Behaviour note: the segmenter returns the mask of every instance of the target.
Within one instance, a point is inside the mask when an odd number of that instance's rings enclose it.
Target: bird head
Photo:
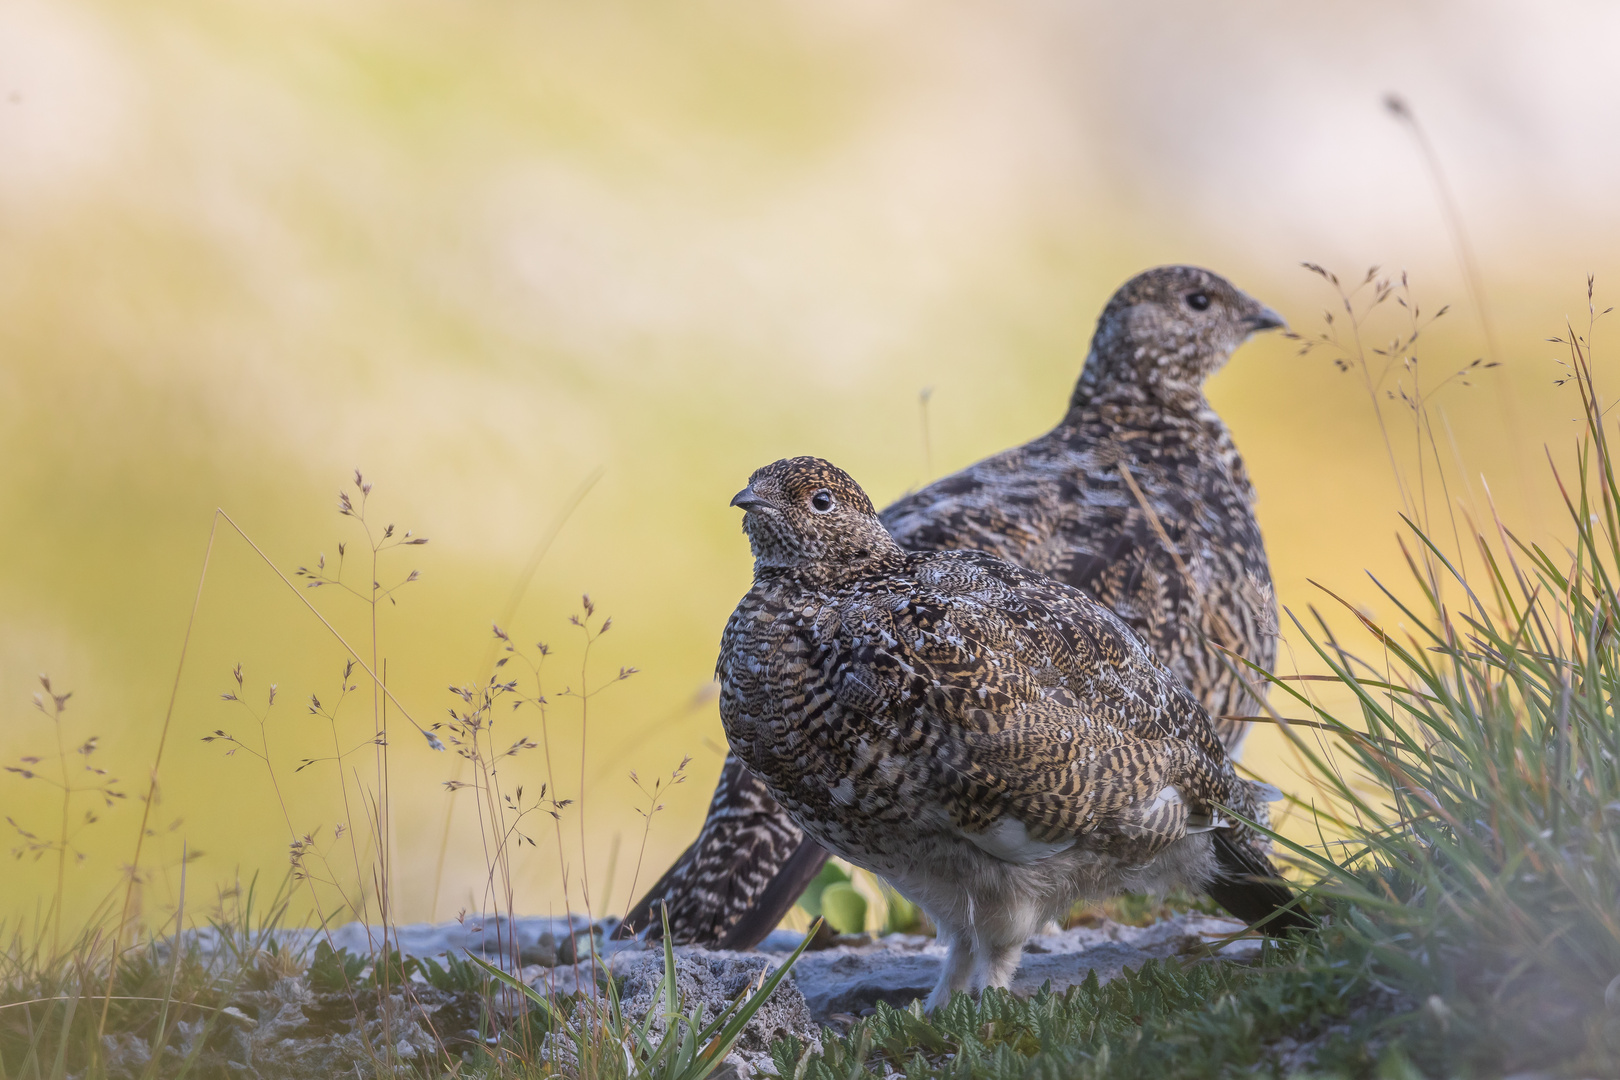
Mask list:
[[[1203,381],[1225,364],[1234,350],[1256,332],[1286,326],[1282,317],[1217,274],[1192,266],[1163,266],[1143,272],[1121,286],[1104,307],[1072,404],[1079,405],[1113,389],[1138,392],[1165,401],[1200,395]]]
[[[897,558],[901,551],[878,518],[873,505],[857,483],[848,474],[820,458],[798,457],[780,460],[754,471],[744,489],[731,499],[731,505],[745,509],[743,525],[756,559],[756,574],[767,568],[788,569],[819,576],[838,576],[877,560]]]

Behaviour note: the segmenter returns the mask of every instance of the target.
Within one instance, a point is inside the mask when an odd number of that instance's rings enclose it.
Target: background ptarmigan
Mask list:
[[[1080,898],[1226,881],[1248,918],[1270,914],[1291,897],[1274,879],[1261,837],[1228,814],[1265,822],[1265,786],[1238,778],[1203,706],[1120,619],[1078,589],[978,551],[907,552],[894,541],[858,484],[826,461],[801,456],[759,469],[736,497],[755,558],[754,581],[725,627],[717,666],[721,715],[732,750],[803,830],[830,850],[883,877],[929,914],[948,950],[944,971],[927,1004],[937,1008],[953,991],[1008,985],[1028,936]]]
[[[1204,398],[1202,384],[1251,333],[1283,325],[1280,317],[1213,272],[1175,265],[1149,270],[1123,285],[1106,305],[1066,414],[1053,431],[910,494],[884,511],[881,518],[901,547],[914,550],[980,549],[1090,592],[1149,640],[1157,654],[1208,708],[1229,751],[1238,749],[1247,725],[1219,717],[1253,715],[1255,705],[1220,655],[1222,646],[1269,671],[1275,658],[1275,608],[1266,556],[1253,511],[1253,489],[1226,427]],[[660,926],[652,905],[665,902],[675,940],[731,948],[752,947],[779,922],[826,859],[825,851],[801,833],[736,757],[728,757],[699,837],[626,916],[621,934]]]

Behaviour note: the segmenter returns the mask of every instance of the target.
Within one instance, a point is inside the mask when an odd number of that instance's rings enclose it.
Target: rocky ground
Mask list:
[[[418,1069],[446,1049],[457,1058],[476,1048],[483,1004],[480,994],[429,986],[418,973],[406,990],[383,999],[376,989],[318,993],[304,976],[279,979],[264,989],[241,991],[214,1025],[185,1024],[162,1053],[177,1064],[192,1056],[199,1073],[265,1078],[379,1074],[384,1047],[392,1046],[395,1058]],[[881,1001],[902,1007],[927,993],[942,966],[944,949],[931,938],[898,934],[882,938],[846,937],[803,955],[793,972],[752,1020],[730,1061],[743,1076],[767,1064],[770,1042],[789,1033],[815,1044],[824,1025],[841,1031]],[[589,949],[574,946],[595,929],[583,919],[490,920],[401,927],[389,942],[407,956],[426,958],[505,952],[515,937],[524,981],[559,998],[616,977],[626,1013],[639,1017],[652,1011],[663,968],[662,950],[617,943],[594,964]],[[1253,940],[1237,940],[1212,954],[1211,948],[1243,924],[1216,917],[1187,913],[1143,928],[1105,922],[1036,937],[1029,943],[1012,989],[1029,994],[1048,982],[1057,991],[1084,981],[1093,970],[1102,982],[1154,958],[1203,953],[1229,961],[1247,960],[1260,946]],[[688,1010],[701,1003],[710,1017],[784,959],[800,941],[799,935],[779,930],[758,951],[743,953],[677,949],[678,986]],[[141,1075],[153,1052],[135,1035],[109,1038],[112,1077]],[[328,943],[358,955],[371,955],[382,940],[379,932],[354,924],[335,930]],[[309,943],[308,933],[285,934],[284,947]],[[205,951],[219,946],[204,931],[197,939]],[[571,1050],[552,1039],[545,1049],[564,1056]]]
[[[1108,922],[1035,937],[1028,944],[1012,985],[1015,994],[1032,994],[1047,982],[1058,992],[1084,981],[1092,971],[1104,982],[1151,959],[1207,951],[1211,945],[1245,927],[1240,921],[1188,913],[1141,928]],[[939,975],[946,950],[932,938],[895,934],[871,943],[847,944],[804,954],[792,975],[812,1015],[820,1022],[834,1024],[861,1016],[881,1000],[899,1008],[928,993]],[[1232,960],[1249,958],[1260,948],[1257,938],[1232,942],[1219,954]]]

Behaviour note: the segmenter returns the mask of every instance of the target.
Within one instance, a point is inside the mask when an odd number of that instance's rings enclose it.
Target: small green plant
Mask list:
[[[609,979],[603,999],[582,998],[571,1008],[560,1008],[552,998],[469,951],[468,958],[493,979],[520,993],[544,1018],[554,1055],[558,1038],[567,1041],[570,1073],[593,1080],[620,1078],[639,1080],[703,1080],[725,1060],[750,1020],[768,1000],[808,946],[815,928],[781,966],[763,977],[759,985],[706,1022],[701,1006],[687,1012],[678,992],[676,960],[666,912],[664,930],[664,970],[654,996],[665,1003],[662,1012],[655,1009],[638,1020],[623,1013],[613,980]],[[654,1020],[664,1019],[662,1034],[654,1033]],[[593,952],[592,963],[603,963]]]
[[[345,949],[334,949],[325,941],[318,941],[312,959],[306,972],[306,977],[311,988],[319,992],[334,993],[348,992],[359,983],[366,966],[366,958],[353,955]]]
[[[433,956],[420,958],[418,969],[429,984],[439,990],[454,993],[486,993],[489,978],[478,965],[462,959],[451,953],[445,953],[442,967]]]
[[[798,906],[812,919],[823,917],[821,900],[824,890],[835,884],[849,884],[851,879],[847,872],[835,862],[828,860],[811,881],[797,902]]]
[[[860,933],[865,930],[868,904],[866,900],[855,888],[850,881],[830,883],[820,894],[821,915],[833,929],[842,934]]]

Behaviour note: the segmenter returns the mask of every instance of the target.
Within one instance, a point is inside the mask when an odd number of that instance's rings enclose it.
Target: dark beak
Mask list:
[[[756,494],[750,485],[737,493],[730,502],[730,506],[743,508],[746,512],[761,507],[767,507],[771,505],[768,500]]]
[[[1251,333],[1280,328],[1287,330],[1286,320],[1274,310],[1268,307],[1262,307],[1259,311],[1249,316],[1246,322]]]

